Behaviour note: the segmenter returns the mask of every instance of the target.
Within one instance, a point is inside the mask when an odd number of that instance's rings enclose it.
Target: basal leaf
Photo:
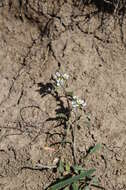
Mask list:
[[[67,187],[63,190],[71,190],[69,189],[71,188]]]
[[[80,166],[76,165],[74,167],[73,165],[74,172],[78,174],[80,171],[84,171],[84,168]]]
[[[67,162],[65,168],[67,172],[70,172],[70,166]]]
[[[72,190],[79,190],[79,184],[77,183],[73,183],[72,186]]]
[[[58,170],[61,174],[62,173],[64,172],[64,162],[63,164],[62,160],[60,160]]]
[[[94,177],[93,178],[91,184],[96,185],[98,185],[98,180],[96,176]]]
[[[95,169],[91,169],[86,171],[81,172],[81,174],[71,177],[67,179],[64,179],[60,182],[56,184],[51,187],[50,186],[50,190],[59,190],[67,186],[73,184],[71,183],[75,183],[79,181],[80,180],[81,180],[86,177],[90,177],[96,170]]]
[[[90,190],[89,187],[90,186],[87,186],[83,189],[86,190]]]

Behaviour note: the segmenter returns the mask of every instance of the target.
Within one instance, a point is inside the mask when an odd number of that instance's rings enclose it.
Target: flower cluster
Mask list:
[[[58,87],[63,86],[66,81],[67,79],[68,81],[69,75],[65,73],[66,74],[62,74],[58,72],[56,72],[54,76],[54,78],[56,82],[56,86]]]
[[[72,106],[74,109],[77,108],[83,109],[86,105],[86,102],[85,101],[80,99],[76,96],[73,96],[72,102]]]
[[[58,72],[56,72],[54,76],[54,79],[57,87],[63,87],[66,81],[68,80],[69,76],[69,75],[65,73],[65,74]],[[72,98],[72,105],[73,109],[80,108],[78,109],[82,109],[86,106],[86,102],[84,100],[80,99],[76,96],[71,96]]]

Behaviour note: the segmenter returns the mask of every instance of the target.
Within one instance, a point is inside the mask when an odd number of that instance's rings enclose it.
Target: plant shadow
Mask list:
[[[42,97],[47,96],[45,95],[51,94],[52,90],[53,90],[53,86],[52,83],[45,83],[47,84],[42,83],[38,83],[38,86],[39,90],[38,88],[37,93],[38,91],[41,96]]]

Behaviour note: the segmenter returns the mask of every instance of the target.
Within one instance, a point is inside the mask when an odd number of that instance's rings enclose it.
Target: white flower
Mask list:
[[[87,103],[86,105],[86,102],[83,102],[82,104],[83,108],[86,107]]]
[[[52,89],[49,87],[48,88],[48,92],[51,92]]]
[[[75,107],[73,108],[77,107],[76,101],[73,100],[72,103],[72,107]]]
[[[66,81],[67,79],[68,81],[69,75],[65,73],[63,76],[63,77]]]
[[[55,81],[56,80],[61,77],[61,74],[58,72],[56,72],[54,76]]]
[[[57,81],[56,85],[59,87],[61,85],[60,82],[61,81]]]
[[[69,75],[67,74],[62,74],[58,72],[56,72],[54,76],[54,78],[56,82],[56,86],[61,87],[59,86],[63,86],[65,82],[69,77]]]
[[[77,100],[77,96],[73,96],[73,99],[76,100]]]
[[[58,86],[63,86],[64,82],[65,81],[61,78],[62,79],[57,79],[56,84]]]
[[[85,101],[80,99],[76,96],[73,96],[72,105],[73,108],[84,108],[86,106],[86,102]]]
[[[61,74],[58,72],[55,73],[56,77],[61,77]]]

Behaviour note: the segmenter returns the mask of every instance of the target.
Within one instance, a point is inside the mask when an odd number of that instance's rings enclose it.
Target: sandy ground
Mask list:
[[[52,150],[47,148],[52,141],[54,143],[60,140],[59,135],[47,141],[47,132],[54,132],[61,133],[63,128],[54,129],[54,122],[47,122],[47,119],[55,115],[56,103],[54,98],[50,95],[42,97],[40,93],[39,83],[47,83],[58,68],[59,63],[62,69],[70,75],[69,88],[73,90],[75,94],[85,99],[87,103],[87,112],[91,115],[90,128],[86,127],[85,118],[81,119],[81,128],[77,132],[77,143],[78,159],[87,168],[91,166],[95,167],[100,184],[107,190],[126,190],[126,44],[126,19],[124,19],[122,27],[114,23],[113,18],[109,16],[103,19],[104,25],[102,26],[98,14],[95,13],[96,8],[76,5],[71,1],[46,1],[30,0],[26,10],[25,2],[21,5],[16,1],[5,1],[0,1],[0,190],[41,190],[55,180],[57,174],[50,170],[40,171],[31,169],[35,164],[39,162],[45,165],[51,164],[56,157],[63,157],[67,160],[71,160],[71,152],[69,146],[64,147],[54,146]],[[96,143],[102,143],[102,151],[93,156],[85,164],[81,159],[85,154],[88,149]]]

